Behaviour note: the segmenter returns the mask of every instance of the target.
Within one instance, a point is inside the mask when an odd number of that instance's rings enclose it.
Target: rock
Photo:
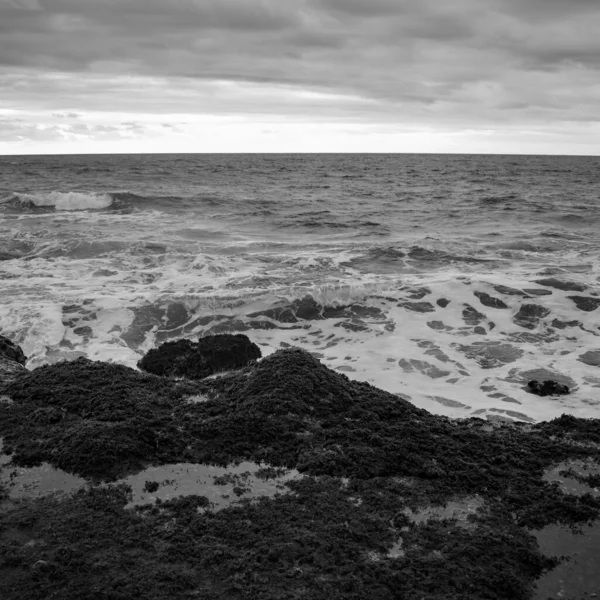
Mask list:
[[[486,319],[486,316],[475,309],[475,308],[468,304],[464,304],[465,308],[462,312],[462,316],[464,321],[467,325],[475,326],[480,325],[481,322]]]
[[[21,364],[15,361],[0,357],[0,388],[5,385],[7,385],[18,379],[23,374],[28,373],[28,370]]]
[[[500,309],[504,309],[509,308],[503,301],[488,294],[484,292],[475,291],[474,295],[479,298],[480,301],[484,306],[494,308]]]
[[[513,322],[519,326],[529,329],[534,329],[538,324],[541,318],[547,317],[550,313],[550,310],[540,305],[528,304],[523,304],[520,309],[513,319]]]
[[[540,288],[524,288],[524,292],[532,296],[547,296],[552,295],[553,291]]]
[[[14,361],[22,365],[25,365],[27,358],[23,352],[20,346],[17,345],[8,338],[4,336],[0,335],[0,357],[10,360]]]
[[[564,291],[573,291],[582,292],[586,290],[588,286],[581,284],[577,283],[568,281],[564,281],[556,278],[547,278],[545,279],[541,279],[534,282],[540,285],[553,288]]]
[[[203,337],[196,342],[189,340],[181,340],[162,344],[159,348],[150,350],[138,363],[138,367],[143,370],[157,375],[168,376],[183,376],[193,379],[202,379],[215,373],[243,367],[252,360],[259,359],[262,355],[258,346],[250,341],[247,336],[239,334],[235,335],[227,334]]]
[[[524,297],[529,297],[526,293],[521,290],[502,285],[493,285],[494,289],[499,293],[506,295],[514,295]]]
[[[591,312],[597,309],[600,305],[600,299],[598,298],[579,296],[568,296],[569,299],[573,300],[577,307],[579,309],[586,312]]]
[[[552,322],[552,326],[555,328],[563,330],[567,328],[581,326],[581,322],[576,320],[568,321],[563,321],[558,319],[554,319]]]
[[[449,305],[451,301],[445,298],[441,298],[437,300],[438,307],[439,306],[445,308]]]
[[[435,308],[430,302],[424,301],[419,302],[415,302],[403,301],[405,302],[400,302],[398,306],[403,307],[410,311],[415,312],[424,313],[435,312]]]
[[[578,357],[578,361],[588,365],[593,366],[600,367],[600,350],[596,350],[594,351],[589,351],[582,355]]]
[[[160,485],[159,483],[155,481],[151,481],[147,480],[144,485],[144,490],[149,493],[153,493],[157,491],[159,489]]]
[[[560,395],[565,395],[570,393],[569,386],[550,380],[545,380],[542,384],[537,380],[531,380],[527,384],[530,392],[539,396]]]

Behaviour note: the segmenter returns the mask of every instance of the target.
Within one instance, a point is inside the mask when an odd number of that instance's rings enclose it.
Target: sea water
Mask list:
[[[289,345],[307,349],[330,367],[353,379],[365,380],[433,412],[460,418],[473,417],[534,422],[569,413],[582,417],[600,417],[600,157],[425,155],[84,155],[80,156],[0,156],[0,332],[24,347],[29,368],[82,356],[134,366],[143,354],[164,341],[223,333],[243,333],[260,346],[264,356]],[[540,397],[528,393],[526,383],[532,378],[560,380],[572,389],[568,396]]]

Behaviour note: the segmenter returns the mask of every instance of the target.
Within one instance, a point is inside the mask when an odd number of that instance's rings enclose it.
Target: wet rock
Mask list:
[[[536,280],[535,283],[544,286],[564,291],[569,291],[584,292],[588,286],[579,283],[557,279],[558,278],[546,278],[544,279]]]
[[[558,319],[554,319],[552,322],[552,327],[563,330],[567,328],[581,326],[581,322],[576,320],[568,321],[563,321]]]
[[[513,321],[516,325],[529,329],[534,329],[539,324],[540,320],[550,314],[550,310],[540,305],[528,304],[523,304],[518,313],[514,316]]]
[[[260,349],[244,335],[231,335],[227,334],[203,337],[196,342],[189,340],[180,340],[176,342],[166,342],[156,349],[150,350],[138,363],[138,367],[143,370],[160,376],[183,376],[193,379],[201,379],[218,372],[239,368],[262,356]]]
[[[582,355],[578,357],[578,361],[588,365],[593,366],[600,367],[600,350],[596,350],[594,351],[589,351]]]
[[[441,298],[437,300],[438,307],[439,306],[445,308],[449,305],[451,301],[445,298]]]
[[[4,336],[0,335],[0,357],[4,358],[8,360],[14,361],[20,364],[25,365],[27,358],[21,348],[11,340]]]
[[[530,380],[527,385],[530,392],[539,396],[560,395],[565,395],[570,393],[570,390],[568,386],[551,380],[547,380],[540,382],[537,380]]]
[[[93,333],[91,327],[87,326],[82,326],[74,329],[73,332],[76,335],[83,336],[87,337],[92,335]]]
[[[506,295],[512,295],[524,297],[529,297],[526,293],[521,290],[502,285],[493,285],[494,289],[499,293]]]
[[[465,308],[462,312],[462,316],[464,321],[467,325],[476,326],[486,319],[486,316],[475,309],[475,308],[468,304],[464,304]]]
[[[0,357],[0,389],[4,386],[10,384],[24,374],[28,373],[28,370],[21,364],[15,361]]]
[[[569,299],[573,300],[577,307],[579,309],[586,312],[591,312],[597,309],[600,305],[600,298],[589,297],[579,296],[568,296]]]
[[[510,344],[504,343],[497,341],[492,341],[488,342],[476,342],[467,346],[458,346],[459,350],[467,357],[473,359],[484,369],[490,369],[514,362],[523,356],[524,352],[520,349]]]
[[[480,302],[487,307],[500,309],[504,309],[509,308],[503,301],[488,294],[484,292],[475,291],[474,295],[479,298]]]
[[[407,293],[407,297],[413,300],[420,300],[431,293],[430,289],[426,287],[420,288],[411,288]]]
[[[552,295],[552,291],[544,289],[538,288],[524,288],[524,291],[528,294],[532,296],[547,296]]]
[[[426,301],[420,302],[400,302],[398,306],[403,307],[413,312],[426,313],[435,312],[435,307],[431,303]]]

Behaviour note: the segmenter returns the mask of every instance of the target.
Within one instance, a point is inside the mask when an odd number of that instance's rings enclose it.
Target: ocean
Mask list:
[[[328,366],[352,378],[367,381],[432,412],[453,417],[534,422],[566,414],[600,418],[600,157],[441,155],[298,155],[105,155],[0,157],[0,333],[20,344],[29,358],[28,368],[84,356],[94,360],[112,361],[134,367],[142,354],[165,341],[224,333],[243,333],[260,346],[264,356],[289,345],[307,349]],[[552,379],[570,385],[570,395],[539,397],[526,391],[529,379]]]

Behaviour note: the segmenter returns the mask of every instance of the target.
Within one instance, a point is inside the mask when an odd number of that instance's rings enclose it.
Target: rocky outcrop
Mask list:
[[[568,386],[552,380],[546,380],[542,382],[535,380],[530,380],[527,385],[530,392],[539,396],[562,395],[570,394],[570,390]]]
[[[200,338],[197,343],[190,340],[181,340],[162,344],[159,348],[150,350],[138,363],[138,367],[147,372],[163,376],[181,376],[193,379],[202,379],[216,373],[244,367],[251,361],[261,357],[261,352],[258,346],[249,340],[247,336],[240,334],[235,335],[225,334]]]
[[[7,359],[18,363],[22,365],[25,365],[27,358],[22,350],[20,346],[17,345],[8,338],[4,336],[0,335],[0,358]]]
[[[27,369],[24,366],[27,359],[20,346],[17,345],[8,338],[4,336],[0,335],[0,388],[16,380],[22,373],[27,373]]]

